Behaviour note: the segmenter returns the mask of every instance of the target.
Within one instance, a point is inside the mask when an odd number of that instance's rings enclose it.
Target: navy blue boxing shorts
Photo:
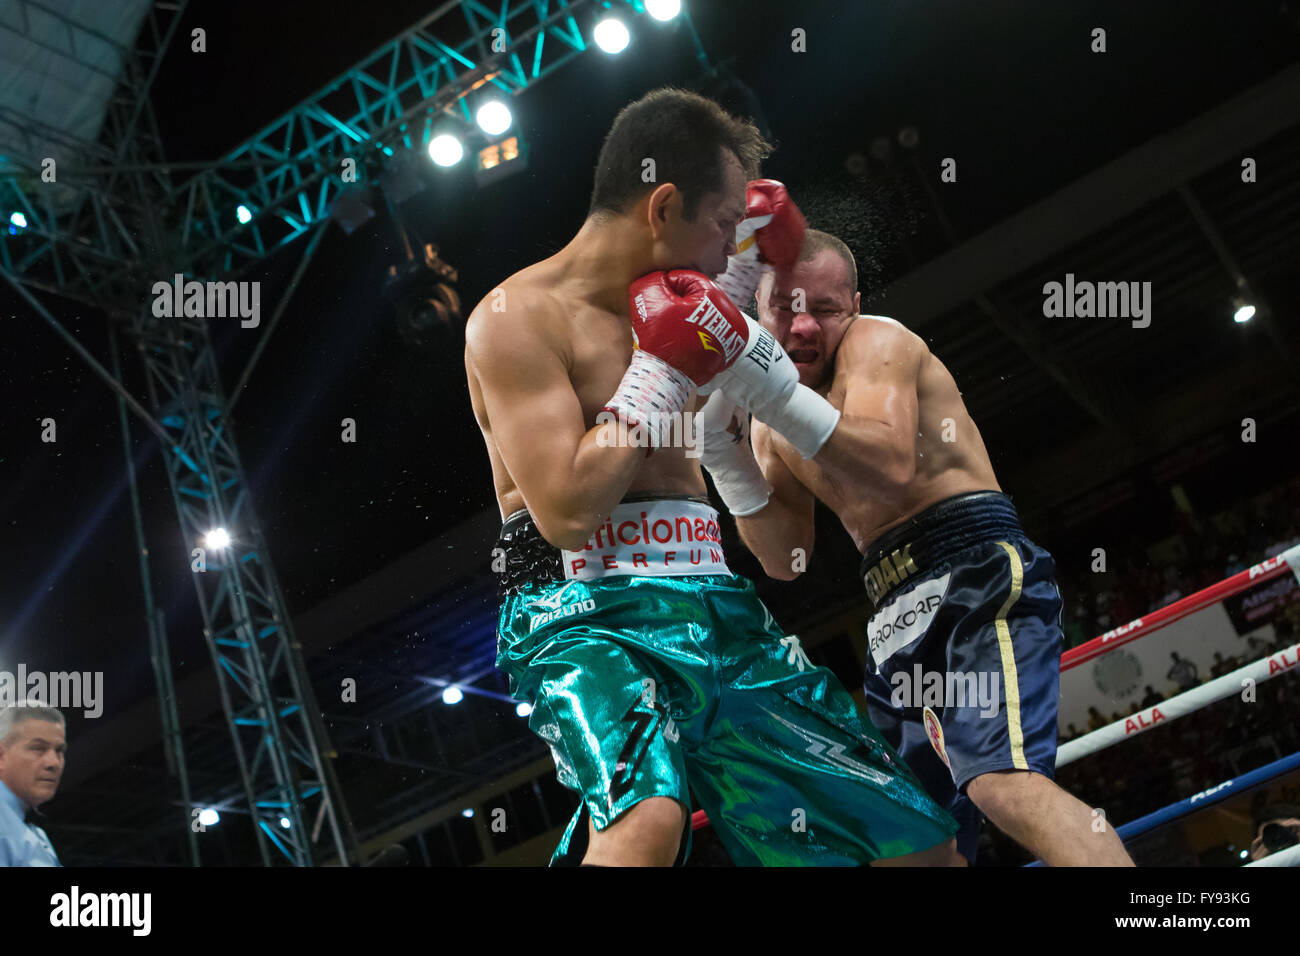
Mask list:
[[[958,849],[970,862],[975,861],[981,816],[964,791],[970,780],[990,771],[1031,770],[1054,780],[1062,644],[1061,602],[1052,556],[1026,538],[1011,500],[999,492],[961,494],[939,502],[875,540],[865,551],[861,574],[875,609],[867,625],[869,652],[864,687],[870,719],[921,780],[931,797],[959,822]]]

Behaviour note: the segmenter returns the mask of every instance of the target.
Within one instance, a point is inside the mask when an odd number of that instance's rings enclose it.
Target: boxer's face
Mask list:
[[[815,389],[825,384],[833,373],[835,353],[848,326],[858,313],[860,294],[852,290],[848,267],[834,251],[824,250],[811,260],[798,262],[789,270],[772,270],[763,275],[757,297],[761,324],[776,337],[795,364],[802,384]]]
[[[654,267],[658,270],[691,269],[702,273],[712,279],[726,271],[728,258],[736,252],[735,231],[746,211],[746,181],[742,167],[733,153],[723,150],[723,187],[721,191],[705,193],[697,205],[693,221],[687,221],[682,215],[684,207],[682,193],[675,188],[652,194],[650,214],[653,218],[654,243],[653,248]]]
[[[66,747],[64,730],[58,723],[42,720],[25,720],[18,723],[9,741],[0,745],[0,778],[13,793],[30,806],[37,807],[55,796],[64,767],[64,758]]]

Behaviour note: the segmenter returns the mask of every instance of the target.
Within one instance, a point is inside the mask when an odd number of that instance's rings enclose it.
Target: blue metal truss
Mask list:
[[[4,236],[0,244],[0,267],[35,287],[56,291],[89,304],[114,305],[131,295],[139,302],[138,278],[160,274],[155,261],[165,255],[170,269],[200,280],[235,277],[322,222],[346,185],[339,174],[343,158],[382,160],[399,148],[423,150],[443,120],[467,128],[472,125],[471,99],[486,87],[507,98],[519,93],[589,49],[578,21],[592,18],[601,8],[622,8],[644,16],[641,0],[503,0],[495,6],[478,0],[455,0],[444,4],[223,156],[208,163],[174,164],[163,162],[149,110],[132,106],[112,118],[109,151],[101,144],[73,143],[89,165],[61,171],[58,191],[41,186],[38,166],[27,156],[0,156],[0,208],[21,211],[29,224],[20,236]],[[144,185],[160,235],[143,237],[119,190],[104,187]],[[156,62],[131,85],[129,100],[134,105],[156,70]],[[144,143],[135,165],[123,165],[122,143]],[[234,212],[242,204],[253,214],[250,222],[240,224]],[[150,26],[160,45],[166,40],[150,16]],[[145,45],[156,61],[155,44]],[[132,196],[129,206],[146,199]]]
[[[343,157],[391,156],[397,147],[419,150],[426,147],[443,117],[471,125],[470,95],[487,86],[508,97],[517,94],[587,49],[575,16],[590,0],[504,0],[496,11],[475,0],[447,3],[392,40],[227,154],[215,168],[200,172],[174,190],[169,200],[185,212],[180,237],[189,254],[186,270],[196,275],[233,274],[295,239],[328,214],[330,205],[345,186],[339,174]],[[233,211],[242,202],[254,215],[247,225],[236,222]]]
[[[227,280],[314,229],[288,296],[314,252],[332,203],[347,186],[340,175],[343,158],[380,164],[398,149],[423,149],[443,121],[468,126],[472,95],[485,88],[513,97],[587,49],[578,21],[614,5],[645,13],[640,0],[503,0],[494,6],[479,0],[449,1],[224,156],[210,163],[176,164],[165,161],[148,95],[161,57],[185,10],[185,1],[155,0],[108,110],[100,143],[77,142],[29,117],[3,116],[26,134],[21,156],[0,157],[0,209],[22,211],[28,224],[16,235],[0,235],[0,274],[90,364],[161,440],[186,552],[212,527],[232,528],[233,545],[208,557],[207,569],[193,576],[246,801],[253,816],[262,860],[270,865],[272,848],[293,865],[355,858],[356,839],[329,759],[336,755],[328,739],[251,498],[230,425],[230,408],[203,318],[154,316],[151,306],[153,283],[181,273],[201,281]],[[40,289],[105,310],[130,338],[144,362],[152,418],[124,388],[67,334],[29,289]],[[84,166],[59,169],[57,184],[43,183],[34,145],[57,137],[83,158]],[[164,728],[179,727],[161,668]],[[326,823],[333,852],[317,844]],[[253,214],[246,224],[234,217],[241,204]],[[165,654],[166,639],[158,633],[152,647]],[[161,627],[160,616],[149,610],[150,628]]]

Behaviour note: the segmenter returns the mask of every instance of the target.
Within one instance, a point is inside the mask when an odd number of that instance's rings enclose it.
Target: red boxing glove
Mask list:
[[[747,343],[749,331],[746,319],[720,289],[703,274],[688,269],[650,274],[635,281],[629,288],[632,324],[637,347],[667,363],[690,378],[698,387],[735,362]]]
[[[701,273],[688,270],[652,273],[635,281],[629,289],[634,345],[632,360],[616,392],[601,410],[647,430],[650,448],[663,447],[670,437],[673,417],[682,412],[695,386],[703,385],[734,363],[746,346],[749,333],[747,321],[722,291]]]
[[[726,272],[714,281],[731,300],[743,308],[753,299],[765,264],[786,268],[797,262],[806,232],[806,220],[780,182],[764,179],[747,183],[747,216],[736,229],[737,253],[730,258]]]
[[[759,220],[755,233],[760,261],[784,268],[790,266],[797,260],[807,228],[805,218],[792,200],[783,184],[775,180],[761,179],[747,183],[747,205],[746,220]],[[763,223],[762,217],[772,217]]]

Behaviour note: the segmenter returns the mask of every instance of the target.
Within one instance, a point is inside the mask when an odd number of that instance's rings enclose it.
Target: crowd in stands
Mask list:
[[[1104,809],[1108,821],[1118,826],[1300,750],[1300,673],[1291,672],[1256,685],[1254,702],[1235,694],[1060,768],[1057,782],[1091,806]],[[1179,557],[1155,567],[1136,540],[1130,542],[1117,573],[1061,575],[1067,647],[1072,647],[1223,580],[1300,543],[1300,481],[1300,476],[1261,495],[1243,500],[1206,521],[1195,520],[1179,510],[1174,535],[1157,549]],[[1162,702],[1168,696],[1199,685],[1300,641],[1300,601],[1292,601],[1273,616],[1273,639],[1254,635],[1242,641],[1236,654],[1215,653],[1212,667],[1202,668],[1173,651],[1167,675],[1147,675],[1142,698],[1124,711],[1091,709],[1086,727],[1067,726],[1062,742]],[[1020,864],[1030,856],[986,823],[981,847],[980,864]]]
[[[1177,560],[1160,569],[1140,565],[1130,558],[1120,574],[1095,575],[1084,572],[1073,577],[1075,588],[1062,587],[1066,608],[1063,613],[1067,647],[1072,647],[1223,580],[1300,543],[1300,476],[1252,499],[1244,499],[1206,522],[1189,520],[1183,511],[1177,512],[1181,526],[1171,541],[1161,542],[1162,547],[1185,556],[1200,555],[1199,560]],[[1300,601],[1292,601],[1273,619],[1273,639],[1253,634],[1244,640],[1238,654],[1214,653],[1214,665],[1205,669],[1171,651],[1171,665],[1160,688],[1145,683],[1143,697],[1127,708],[1102,711],[1092,706],[1085,728],[1069,724],[1060,738],[1063,742],[1158,704],[1172,694],[1184,691],[1294,644],[1300,631]]]
[[[1245,702],[1236,694],[1062,767],[1056,777],[1061,786],[1091,807],[1103,809],[1108,823],[1120,826],[1300,750],[1300,674],[1292,672],[1257,685],[1255,701]],[[1015,865],[1029,861],[1030,856],[986,822],[978,863],[994,865]],[[1137,848],[1131,849],[1139,866],[1144,863]]]
[[[1062,615],[1067,649],[1079,645],[1109,630],[1212,585],[1300,543],[1300,476],[1252,499],[1244,499],[1206,521],[1175,509],[1171,539],[1146,547],[1136,538],[1129,539],[1117,557],[1118,567],[1108,567],[1109,573],[1094,573],[1087,566],[1067,576],[1065,555],[1056,555],[1060,569],[1058,576],[1065,604]],[[1147,550],[1162,550],[1176,555],[1171,561],[1152,562]]]

